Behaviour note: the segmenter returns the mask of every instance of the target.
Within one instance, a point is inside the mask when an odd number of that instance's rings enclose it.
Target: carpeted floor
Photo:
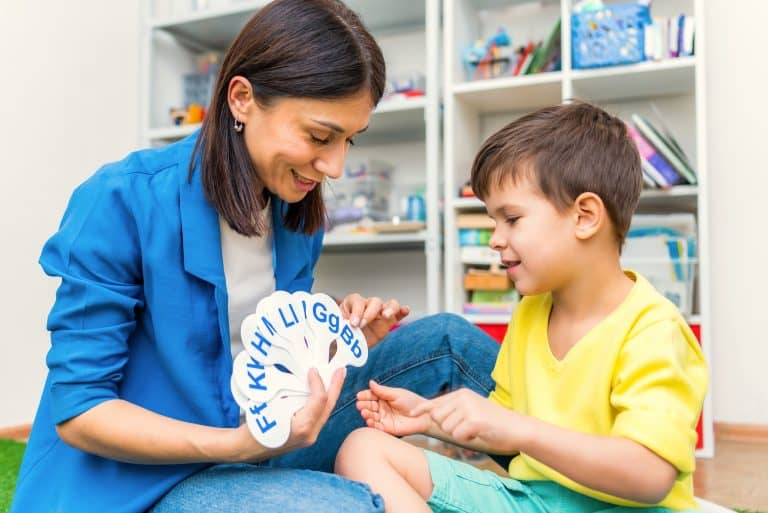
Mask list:
[[[0,440],[0,513],[8,513],[15,485],[17,475],[25,446],[25,444],[9,440]],[[741,513],[760,513],[746,510],[735,510]]]

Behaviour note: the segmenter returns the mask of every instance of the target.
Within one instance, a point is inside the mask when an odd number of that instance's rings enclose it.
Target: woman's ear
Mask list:
[[[241,123],[245,122],[255,105],[252,87],[249,81],[245,78],[241,76],[235,76],[229,81],[227,98],[229,107],[233,117]]]
[[[579,195],[576,199],[573,204],[576,217],[575,234],[579,240],[586,240],[593,237],[607,221],[607,213],[603,201],[597,194],[590,192],[586,192]]]

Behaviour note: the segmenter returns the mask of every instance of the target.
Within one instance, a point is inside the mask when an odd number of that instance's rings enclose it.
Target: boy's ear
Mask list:
[[[573,206],[576,217],[575,234],[578,240],[586,240],[594,236],[606,221],[606,210],[603,201],[597,194],[590,192],[586,192],[579,195],[575,200]]]

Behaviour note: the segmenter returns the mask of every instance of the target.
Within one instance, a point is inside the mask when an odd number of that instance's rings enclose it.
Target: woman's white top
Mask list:
[[[269,203],[265,209],[265,223],[269,231],[262,236],[247,237],[236,232],[219,216],[223,264],[227,290],[231,352],[234,357],[244,349],[240,334],[240,326],[244,318],[255,312],[258,301],[274,292],[275,286],[271,221],[271,209]]]

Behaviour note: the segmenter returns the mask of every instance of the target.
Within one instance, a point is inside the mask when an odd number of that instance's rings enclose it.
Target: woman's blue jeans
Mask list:
[[[347,377],[336,407],[313,446],[292,452],[256,465],[215,465],[181,482],[156,504],[151,513],[183,512],[188,513],[293,513],[384,512],[382,500],[366,486],[332,474],[336,453],[349,432],[365,425],[355,406],[357,392],[368,387],[370,378],[389,386],[406,388],[426,397],[432,397],[443,391],[466,387],[488,396],[494,385],[490,377],[498,350],[498,344],[486,334],[460,317],[450,314],[437,314],[408,324],[392,332],[370,352],[367,364],[361,368],[349,367]]]

